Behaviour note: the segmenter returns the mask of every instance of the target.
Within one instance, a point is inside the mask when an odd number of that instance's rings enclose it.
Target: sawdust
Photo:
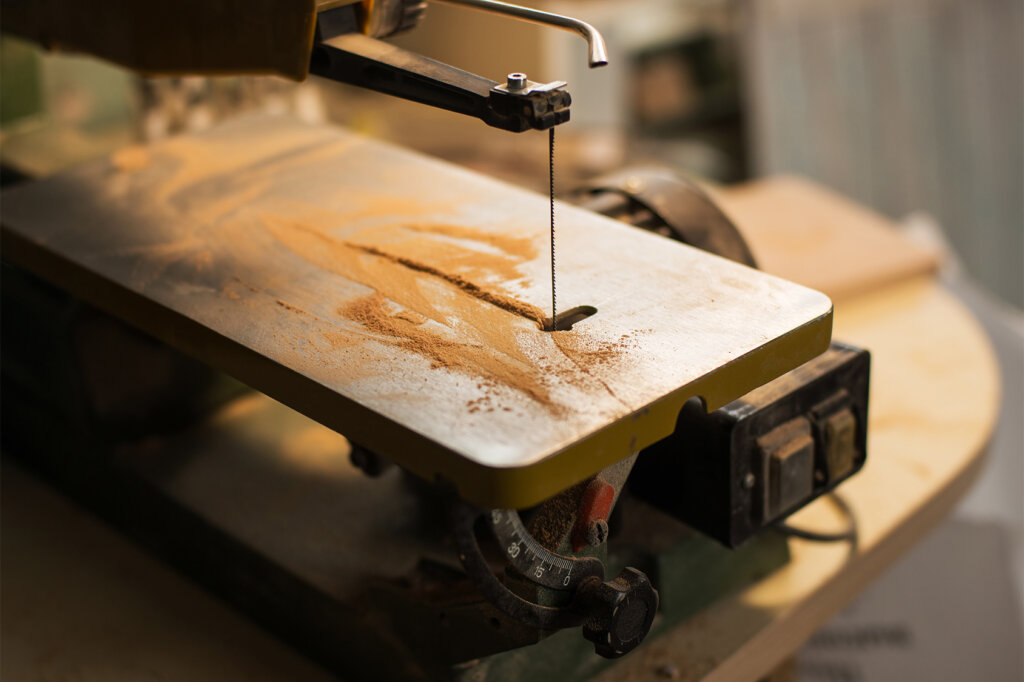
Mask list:
[[[278,298],[279,299],[275,299],[275,303],[279,306],[288,310],[301,314],[306,315],[311,315],[307,311],[299,307],[282,300]]]
[[[231,283],[236,283],[247,289],[251,292],[256,293],[262,293],[263,289],[255,286],[243,280],[239,276],[235,276],[231,278],[231,282],[226,286],[231,286]]]
[[[301,221],[270,216],[262,216],[260,221],[273,238],[285,248],[319,268],[366,286],[378,292],[386,292],[390,298],[404,307],[432,320],[443,322],[444,316],[435,303],[435,297],[425,295],[418,285],[416,273],[402,267],[374,267],[374,263],[366,262],[362,253],[341,241],[325,234],[324,229]]]
[[[339,315],[360,325],[375,341],[428,358],[431,368],[458,372],[478,379],[476,396],[467,396],[466,409],[471,414],[514,410],[503,402],[509,389],[526,395],[554,414],[564,414],[569,408],[552,400],[551,387],[566,383],[587,392],[604,391],[620,401],[600,376],[602,367],[613,362],[636,343],[629,333],[611,342],[589,337],[585,328],[551,333],[541,331],[545,316],[540,308],[503,292],[513,277],[521,277],[518,268],[524,255],[536,252],[525,240],[512,237],[491,240],[463,227],[439,225],[366,229],[337,238],[329,234],[337,223],[320,214],[315,221],[262,215],[260,220],[269,234],[287,250],[322,269],[367,287],[373,292],[338,306]],[[428,231],[460,239],[473,239],[516,254],[502,256],[453,243],[423,237]],[[340,348],[365,335],[343,331],[328,342]],[[337,366],[336,372],[357,374],[358,367]],[[467,275],[477,271],[491,278]]]
[[[404,310],[446,326],[458,323],[462,334],[469,337],[477,344],[487,346],[520,362],[529,361],[512,339],[511,321],[509,311],[518,309],[535,329],[543,315],[539,309],[496,292],[493,287],[485,290],[492,296],[452,296],[443,291],[455,286],[447,276],[431,276],[421,268],[409,267],[398,259],[381,256],[325,234],[324,230],[296,220],[264,217],[263,224],[273,237],[283,246],[318,267],[364,285],[384,295]],[[426,264],[429,269],[448,275],[433,264]],[[482,287],[466,280],[470,284],[484,292]],[[494,305],[488,298],[504,305]]]
[[[376,226],[345,237],[349,242],[385,250],[391,255],[429,264],[437,270],[483,285],[495,285],[505,288],[512,286],[527,288],[530,283],[519,268],[536,257],[537,250],[533,239],[505,234],[478,231],[463,226],[438,223],[404,224]]]
[[[398,318],[418,325],[425,323],[428,319],[423,316],[409,310],[401,310],[394,315]]]
[[[545,314],[541,309],[535,306],[484,288],[458,275],[448,273],[425,263],[408,258],[394,255],[374,247],[348,243],[353,248],[392,261],[415,271],[421,272],[444,280],[454,285],[467,294],[471,296],[524,318],[534,321],[541,330],[544,326]]]
[[[182,191],[214,178],[241,175],[255,171],[261,173],[280,173],[285,167],[300,166],[335,154],[349,144],[314,128],[302,128],[289,135],[278,135],[259,137],[248,136],[244,144],[239,144],[237,139],[230,135],[221,136],[177,137],[166,140],[153,149],[175,170],[154,189],[154,198],[161,203]],[[236,184],[241,188],[249,183],[243,181]]]
[[[547,407],[557,409],[551,400],[549,391],[534,375],[531,368],[518,366],[482,347],[470,345],[460,340],[447,339],[422,324],[417,324],[389,310],[389,301],[382,294],[376,293],[340,307],[339,313],[385,338],[385,342],[428,358],[433,369],[468,370],[499,384],[516,388]]]
[[[531,535],[544,547],[553,551],[559,551],[572,529],[585,490],[590,480],[585,480],[571,487],[542,503],[530,520],[528,528]]]
[[[601,387],[606,393],[625,407],[631,407],[622,400],[605,380],[600,377],[602,367],[619,359],[628,350],[637,346],[636,336],[650,330],[635,330],[622,335],[615,342],[595,339],[570,331],[558,331],[550,334],[555,345],[565,358],[571,362],[578,374],[573,381],[579,384],[588,382]],[[565,377],[564,369],[560,374]]]
[[[517,257],[522,260],[531,260],[539,254],[534,239],[492,233],[457,225],[429,223],[431,224],[405,224],[401,226],[405,229],[423,233],[438,234],[458,239],[468,240],[485,243],[507,254]]]
[[[247,185],[239,187],[240,183],[245,182],[245,178],[233,178],[235,187],[222,186],[215,198],[189,196],[185,202],[180,202],[187,204],[187,209],[198,223],[205,224],[213,224],[234,212],[246,206],[260,197],[269,189],[271,183],[269,178],[264,177],[259,179],[254,178],[248,181]]]
[[[221,295],[233,301],[237,301],[239,305],[253,306],[253,299],[249,294],[263,294],[263,290],[248,283],[236,276],[233,276],[222,286],[220,291]]]
[[[488,379],[477,383],[476,387],[481,394],[477,397],[466,401],[465,405],[470,414],[481,412],[490,413],[498,411],[509,412],[514,412],[512,407],[500,404],[500,392],[498,383]]]
[[[596,340],[573,332],[555,332],[551,334],[554,342],[563,354],[570,358],[578,365],[586,369],[593,369],[613,362],[622,356],[624,352],[631,348],[635,348],[638,343],[636,337],[644,331],[635,330],[623,334],[615,341]]]
[[[173,242],[135,247],[146,250],[148,277],[160,277],[165,269],[184,261],[200,271],[216,274],[231,261],[209,250],[214,242],[233,253],[266,251],[269,237],[284,257],[300,257],[316,268],[366,287],[371,293],[352,301],[353,288],[336,304],[298,294],[292,281],[272,281],[260,273],[252,285],[237,277],[220,280],[222,297],[239,305],[270,305],[305,319],[292,327],[265,331],[277,346],[292,348],[296,364],[316,362],[340,382],[357,381],[380,355],[367,338],[425,357],[433,369],[458,372],[478,380],[476,394],[465,396],[469,413],[513,412],[510,390],[524,395],[557,415],[570,408],[552,400],[552,389],[567,383],[589,393],[601,382],[592,371],[611,362],[629,347],[623,338],[611,344],[587,338],[586,329],[549,334],[541,331],[546,316],[542,308],[510,293],[529,286],[527,275],[545,242],[540,237],[422,220],[420,216],[449,212],[445,207],[371,192],[349,197],[344,210],[331,210],[271,197],[270,189],[279,178],[341,156],[354,142],[311,130],[290,135],[238,140],[241,133],[218,139],[173,139],[152,147],[129,147],[111,156],[111,165],[134,190],[144,185],[154,202],[193,218],[196,228]],[[266,235],[253,234],[253,226],[264,228]],[[338,310],[342,320],[324,310]]]
[[[321,337],[326,341],[332,350],[337,350],[358,345],[362,341],[352,335],[333,330],[324,330],[320,332]]]

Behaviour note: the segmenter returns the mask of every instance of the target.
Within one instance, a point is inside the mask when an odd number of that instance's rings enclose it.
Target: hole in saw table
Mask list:
[[[555,331],[566,331],[572,329],[573,325],[595,314],[597,310],[594,306],[582,305],[568,309],[557,314],[554,319],[555,324],[552,328],[551,318],[545,318],[544,331],[548,332]]]

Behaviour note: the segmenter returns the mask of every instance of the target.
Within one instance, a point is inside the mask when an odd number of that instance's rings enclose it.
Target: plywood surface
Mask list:
[[[166,682],[225,682],[238,679],[250,682],[328,682],[334,678],[144,551],[64,497],[5,459],[0,481],[3,503],[0,532],[2,555],[0,618],[0,678],[6,681],[107,682],[114,680],[160,680]]]
[[[494,508],[533,504],[670,433],[683,401],[700,394],[712,410],[818,354],[829,342],[832,302],[820,293],[569,206],[558,206],[559,307],[594,306],[598,312],[569,331],[541,331],[550,301],[547,198],[330,127],[308,126],[285,119],[256,118],[199,137],[183,137],[145,148],[128,148],[107,159],[3,194],[4,256],[215,366],[429,479],[445,477],[469,500]]]
[[[715,200],[738,227],[751,248],[760,268],[823,292],[836,301],[847,299],[865,291],[937,271],[940,254],[900,236],[895,224],[881,215],[807,179],[789,176],[775,176],[736,186],[707,188]]]

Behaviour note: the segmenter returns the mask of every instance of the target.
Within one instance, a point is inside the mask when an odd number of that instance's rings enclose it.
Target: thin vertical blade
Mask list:
[[[552,306],[551,331],[556,331],[557,325],[555,258],[555,218],[554,195],[554,128],[549,128],[549,190],[550,212],[550,248],[551,270]]]

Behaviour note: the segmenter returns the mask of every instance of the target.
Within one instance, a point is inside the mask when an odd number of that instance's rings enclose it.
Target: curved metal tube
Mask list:
[[[586,39],[589,47],[589,67],[594,68],[606,65],[608,61],[606,47],[603,37],[593,26],[585,22],[573,18],[511,4],[497,0],[435,0],[441,2],[472,7],[483,10],[506,15],[530,22],[554,27],[574,32]]]

